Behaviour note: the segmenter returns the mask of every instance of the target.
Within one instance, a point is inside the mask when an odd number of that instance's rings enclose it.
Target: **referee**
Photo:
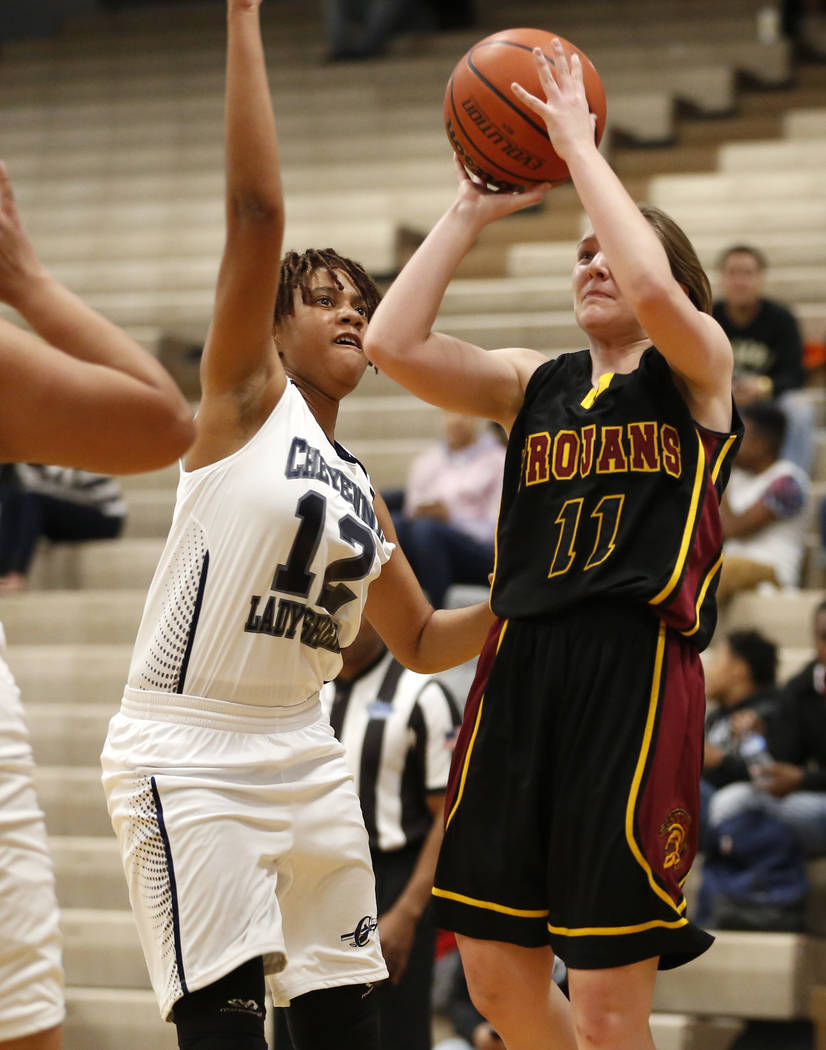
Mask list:
[[[363,621],[354,643],[342,651],[343,667],[336,681],[325,684],[320,696],[337,738],[342,742],[358,793],[368,834],[376,882],[379,936],[391,979],[375,989],[379,999],[382,1050],[431,1050],[430,1001],[436,930],[430,920],[428,907],[443,827],[443,808],[453,742],[461,717],[451,693],[440,680],[402,668],[367,621]],[[276,1050],[292,1050],[283,1011],[276,1010]]]

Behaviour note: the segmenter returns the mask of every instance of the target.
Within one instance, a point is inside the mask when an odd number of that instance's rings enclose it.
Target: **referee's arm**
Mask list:
[[[414,938],[416,926],[430,900],[439,850],[443,834],[443,815],[445,800],[445,792],[428,793],[427,803],[433,817],[431,828],[423,843],[410,878],[399,896],[393,904],[379,919],[379,933],[382,950],[392,983],[398,984],[404,974]]]

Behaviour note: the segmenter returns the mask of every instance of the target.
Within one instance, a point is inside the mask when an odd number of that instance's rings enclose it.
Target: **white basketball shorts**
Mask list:
[[[33,784],[34,765],[18,689],[3,657],[6,648],[0,627],[0,1042],[32,1035],[60,1024],[64,1018],[63,976],[54,875],[48,851],[45,826]]]
[[[102,756],[103,784],[121,853],[140,938],[162,1017],[171,1021],[174,1004],[181,995],[208,985],[250,959],[261,955],[274,1003],[285,1006],[296,996],[321,988],[378,981],[388,976],[378,943],[374,881],[360,805],[340,747],[316,698],[292,708],[263,708],[201,698],[177,696],[127,689],[120,712],[112,718]]]

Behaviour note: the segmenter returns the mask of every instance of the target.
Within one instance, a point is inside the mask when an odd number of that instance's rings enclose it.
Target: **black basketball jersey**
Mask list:
[[[604,595],[643,602],[656,608],[665,621],[703,648],[709,642],[716,620],[715,590],[721,561],[722,535],[718,506],[743,429],[735,410],[730,434],[720,434],[701,427],[692,418],[663,356],[652,346],[645,351],[636,370],[628,374],[606,373],[593,388],[589,351],[563,355],[543,365],[532,376],[509,439],[498,529],[492,608],[502,618],[556,614],[573,604]]]

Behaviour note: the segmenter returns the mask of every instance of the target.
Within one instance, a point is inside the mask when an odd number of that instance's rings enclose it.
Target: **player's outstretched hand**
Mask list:
[[[11,183],[5,164],[0,160],[0,298],[11,305],[15,304],[28,285],[43,269],[36,252],[26,233],[18,212]]]
[[[227,8],[228,12],[242,10],[255,10],[261,7],[262,0],[227,0]]]
[[[480,225],[485,225],[497,219],[539,203],[551,187],[549,183],[543,183],[523,192],[514,193],[492,190],[484,184],[474,180],[454,152],[453,161],[459,185],[457,202],[462,209],[472,209]]]
[[[510,86],[515,96],[543,120],[556,153],[564,160],[568,159],[576,149],[587,144],[595,148],[596,116],[590,112],[586,94],[581,63],[577,53],[567,56],[558,38],[553,38],[553,68],[539,48],[534,48],[534,55],[542,89],[546,99],[535,97],[516,82]]]

